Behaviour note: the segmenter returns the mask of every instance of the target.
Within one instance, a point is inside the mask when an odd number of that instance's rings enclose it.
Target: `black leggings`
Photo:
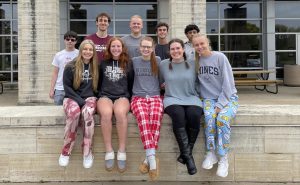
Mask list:
[[[181,105],[171,105],[165,108],[165,112],[171,117],[172,121],[173,129],[180,128],[187,128],[200,129],[200,122],[201,116],[203,112],[202,108],[198,106],[188,105],[187,106]]]

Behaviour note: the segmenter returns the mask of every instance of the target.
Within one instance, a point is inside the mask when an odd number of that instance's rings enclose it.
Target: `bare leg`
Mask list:
[[[117,100],[116,100],[113,107],[115,116],[116,118],[116,124],[119,142],[119,151],[121,152],[125,152],[126,148],[127,132],[128,122],[127,115],[129,111],[130,107],[130,104],[128,99],[126,98],[121,98]]]
[[[111,100],[107,98],[100,98],[97,103],[97,111],[100,116],[101,129],[105,146],[106,153],[107,152],[111,152],[113,151],[112,144],[112,120],[113,108],[113,104]]]

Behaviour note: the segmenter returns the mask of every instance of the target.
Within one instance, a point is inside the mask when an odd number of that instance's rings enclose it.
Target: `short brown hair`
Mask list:
[[[108,14],[103,12],[103,13],[98,14],[96,18],[96,22],[98,22],[98,19],[101,17],[107,17],[109,24],[111,22],[111,18],[110,17]]]

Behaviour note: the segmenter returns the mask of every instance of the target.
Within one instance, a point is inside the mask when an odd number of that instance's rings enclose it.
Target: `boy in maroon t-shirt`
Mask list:
[[[108,32],[108,28],[111,21],[111,19],[109,15],[105,13],[100,13],[96,18],[96,20],[97,32],[93,34],[86,36],[85,39],[89,39],[93,41],[97,52],[98,60],[99,64],[104,58],[104,54],[106,49],[106,46],[111,37],[107,32]]]

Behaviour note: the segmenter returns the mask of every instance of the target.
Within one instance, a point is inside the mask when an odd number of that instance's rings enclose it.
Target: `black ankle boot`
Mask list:
[[[192,155],[191,156],[191,152],[188,140],[188,136],[185,128],[174,128],[173,131],[179,147],[182,158],[185,163],[187,167],[188,172],[191,176],[192,175],[196,173],[197,173],[197,169]]]
[[[199,129],[189,128],[187,128],[188,140],[188,141],[190,148],[190,153],[192,156],[192,151],[195,143],[197,139],[199,133]],[[182,155],[179,155],[177,159],[177,161],[183,164],[186,164],[182,157]]]

